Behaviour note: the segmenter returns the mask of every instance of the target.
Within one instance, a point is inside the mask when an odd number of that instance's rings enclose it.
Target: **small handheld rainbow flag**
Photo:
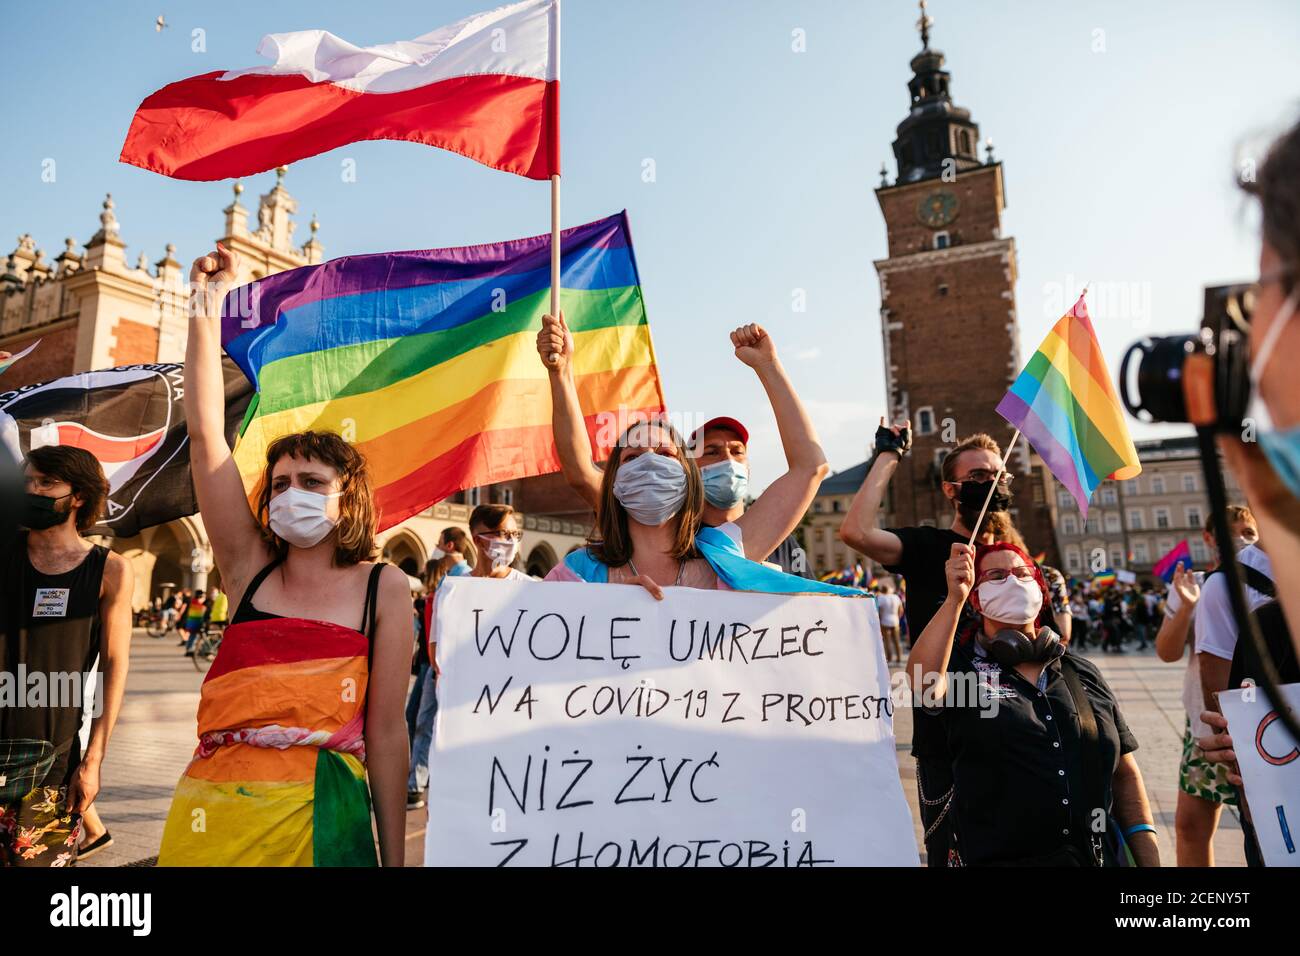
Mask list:
[[[1091,582],[1096,586],[1110,586],[1117,583],[1117,573],[1112,569],[1107,568],[1096,573]]]
[[[1153,574],[1161,578],[1167,583],[1172,582],[1176,569],[1181,565],[1189,569],[1193,568],[1193,561],[1187,539],[1183,539],[1154,565]]]
[[[999,404],[996,411],[1023,434],[1057,479],[1071,491],[1085,520],[1092,492],[1107,478],[1124,480],[1137,476],[1142,470],[1081,294],[1074,307],[1057,322]]]
[[[550,235],[471,247],[348,257],[273,275],[231,292],[224,303],[222,326],[224,348],[257,389],[233,456],[250,494],[264,468],[266,447],[279,436],[310,429],[337,431],[368,459],[383,531],[461,489],[560,470],[552,433],[548,373],[536,351],[535,338],[550,295]],[[665,406],[626,218],[622,213],[562,233],[562,307],[575,341],[574,378],[596,457],[607,455],[620,430],[600,427],[607,416],[635,419],[664,411]]]

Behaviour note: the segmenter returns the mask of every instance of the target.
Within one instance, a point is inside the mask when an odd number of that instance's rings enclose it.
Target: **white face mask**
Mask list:
[[[334,529],[337,521],[326,514],[329,499],[339,497],[342,492],[326,495],[310,492],[291,486],[271,500],[269,506],[269,524],[272,532],[290,545],[302,548],[309,548],[319,543]]]
[[[1008,624],[1028,624],[1036,620],[1042,608],[1043,593],[1034,579],[1021,579],[1012,575],[1001,581],[987,581],[979,586],[980,612],[985,618]]]
[[[687,476],[683,465],[675,458],[653,452],[645,452],[634,459],[621,464],[613,484],[613,494],[632,519],[643,525],[662,526],[679,512],[685,500]]]
[[[518,550],[519,543],[512,539],[503,541],[479,536],[480,542],[485,552],[491,560],[494,569],[513,564]]]

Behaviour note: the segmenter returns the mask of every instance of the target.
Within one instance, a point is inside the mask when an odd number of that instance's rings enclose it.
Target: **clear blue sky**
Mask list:
[[[755,320],[771,329],[838,471],[862,459],[885,401],[881,367],[878,284],[871,261],[886,254],[884,227],[872,192],[895,133],[907,107],[908,62],[919,46],[911,0],[656,0],[564,0],[563,69],[564,219],[570,225],[629,209],[652,327],[673,412],[735,415],[751,425],[755,484],[763,486],[779,472],[774,425],[755,378],[731,356],[727,332]],[[1112,373],[1124,346],[1138,334],[1191,330],[1200,318],[1203,284],[1255,277],[1257,247],[1253,221],[1232,180],[1237,152],[1300,114],[1295,57],[1300,7],[1292,1],[1158,3],[932,0],[933,45],[947,53],[954,97],[995,141],[1008,189],[1005,234],[1015,236],[1021,262],[1017,298],[1025,358],[1060,314],[1064,286],[1134,283],[1139,308],[1095,318]],[[6,3],[0,62],[8,118],[0,146],[0,256],[19,233],[30,232],[52,260],[70,234],[83,244],[95,230],[102,194],[112,191],[130,262],[143,250],[153,262],[171,240],[186,262],[219,236],[230,184],[177,182],[116,162],[131,115],[142,97],[171,81],[206,71],[254,66],[262,34],[322,27],[361,45],[409,38],[494,4],[493,0],[194,2]],[[548,188],[414,143],[362,143],[294,165],[285,184],[300,201],[299,242],[315,210],[327,256],[482,242],[535,234],[548,228]],[[274,182],[270,173],[247,180],[246,201]],[[57,182],[41,183],[41,162],[56,159]],[[342,159],[356,160],[357,182],[341,182]],[[206,31],[206,53],[190,51],[195,27]],[[806,53],[792,52],[793,30],[806,31]],[[658,181],[642,182],[644,159],[654,159]],[[795,289],[806,290],[807,312],[791,310]],[[161,12],[172,26],[158,34],[152,23]]]

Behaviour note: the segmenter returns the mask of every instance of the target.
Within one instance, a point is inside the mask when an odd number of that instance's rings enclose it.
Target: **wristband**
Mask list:
[[[1124,831],[1124,836],[1128,837],[1137,832],[1147,831],[1153,834],[1153,837],[1157,833],[1156,829],[1152,824],[1146,823],[1140,823],[1132,826]]]

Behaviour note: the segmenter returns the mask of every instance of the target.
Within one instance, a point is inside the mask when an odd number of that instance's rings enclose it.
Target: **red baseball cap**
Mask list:
[[[719,428],[729,430],[735,433],[744,444],[748,445],[749,434],[746,428],[736,419],[729,417],[716,417],[708,421],[691,435],[690,444],[695,445],[697,440],[701,440],[706,431]]]

